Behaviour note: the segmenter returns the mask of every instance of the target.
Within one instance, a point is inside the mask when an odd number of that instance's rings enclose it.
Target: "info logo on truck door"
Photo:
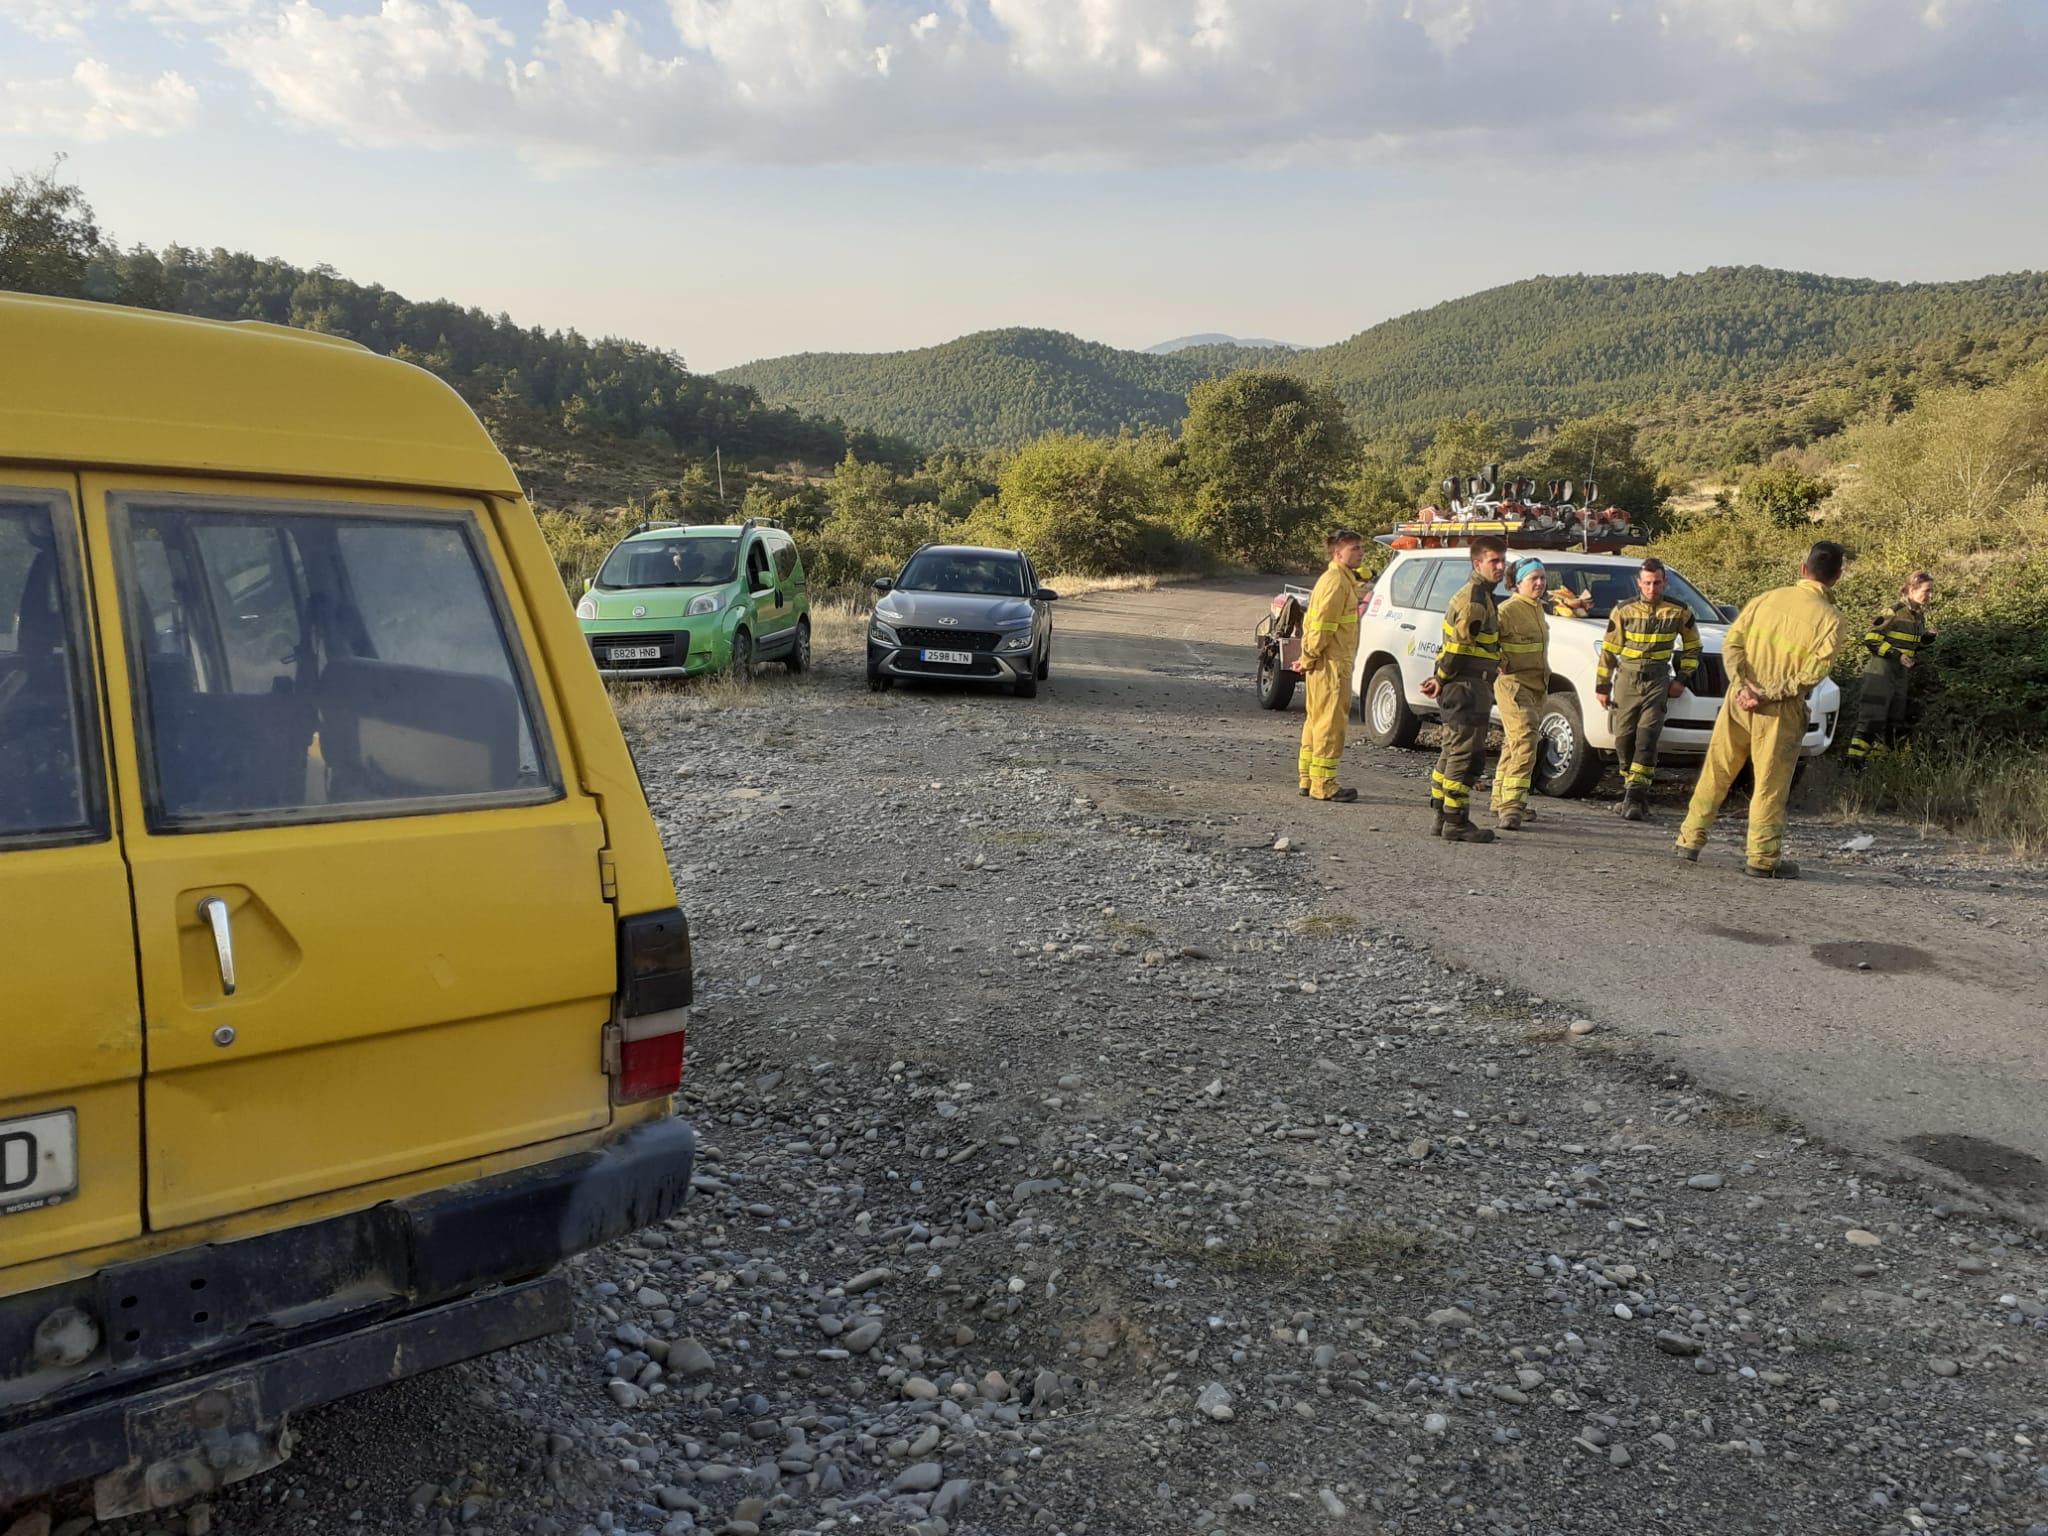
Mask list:
[[[75,1112],[69,1109],[16,1119],[0,1120],[0,1215],[56,1204],[76,1192],[77,1172]]]

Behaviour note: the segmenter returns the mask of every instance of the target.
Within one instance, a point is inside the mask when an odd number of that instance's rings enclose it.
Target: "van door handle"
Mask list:
[[[236,979],[229,911],[226,901],[218,896],[210,896],[201,900],[198,906],[198,916],[209,925],[214,943],[223,996],[232,996],[236,990]]]
[[[1404,630],[1412,631],[1416,629],[1416,625],[1411,623],[1402,623],[1399,627]]]

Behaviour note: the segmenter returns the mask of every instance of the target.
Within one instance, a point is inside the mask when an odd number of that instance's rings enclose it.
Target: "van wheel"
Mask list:
[[[1257,670],[1256,685],[1260,706],[1268,710],[1282,710],[1288,707],[1296,690],[1297,674],[1281,665],[1277,650],[1267,650],[1261,654]]]
[[[751,681],[753,674],[753,646],[751,634],[743,628],[735,632],[731,645],[729,672],[733,679],[742,682]]]
[[[1409,748],[1415,744],[1422,722],[1406,703],[1401,671],[1396,663],[1385,663],[1372,675],[1361,703],[1361,712],[1369,739],[1381,747]]]
[[[789,673],[793,675],[800,674],[808,670],[811,664],[811,630],[809,622],[807,618],[799,620],[793,645],[784,662]]]
[[[1558,798],[1580,798],[1591,792],[1605,768],[1604,759],[1587,744],[1581,709],[1577,698],[1568,692],[1551,693],[1538,728],[1539,745],[1534,775],[1535,787],[1545,795]]]

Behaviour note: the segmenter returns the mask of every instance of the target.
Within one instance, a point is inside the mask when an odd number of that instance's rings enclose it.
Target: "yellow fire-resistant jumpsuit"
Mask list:
[[[1313,588],[1304,621],[1302,654],[1306,691],[1306,713],[1298,759],[1299,785],[1317,799],[1331,799],[1337,791],[1336,775],[1344,743],[1349,708],[1351,676],[1358,645],[1358,574],[1333,560]]]
[[[1618,762],[1626,795],[1647,802],[1658,760],[1658,746],[1669,703],[1669,687],[1674,675],[1689,683],[1697,668],[1702,647],[1692,610],[1671,598],[1661,596],[1653,601],[1633,598],[1613,608],[1596,667],[1596,694],[1609,696]]]
[[[1477,575],[1450,597],[1445,609],[1435,673],[1440,685],[1438,703],[1442,744],[1437,768],[1432,775],[1432,801],[1445,818],[1446,827],[1469,822],[1469,799],[1484,764],[1492,687],[1499,660],[1498,610],[1491,581]]]
[[[1908,748],[1907,713],[1911,675],[1907,665],[1934,643],[1935,636],[1928,632],[1925,607],[1904,599],[1892,609],[1875,617],[1863,640],[1866,658],[1861,684],[1857,725],[1845,755],[1852,766],[1861,767],[1865,759]]]
[[[1498,610],[1500,670],[1494,681],[1494,698],[1502,723],[1504,740],[1495,775],[1490,808],[1499,815],[1524,809],[1531,788],[1538,746],[1538,729],[1548,695],[1547,620],[1539,605],[1518,594],[1501,603]]]
[[[1789,791],[1807,721],[1806,696],[1828,673],[1841,641],[1841,618],[1822,583],[1804,578],[1794,585],[1765,593],[1750,602],[1726,632],[1723,645],[1728,691],[1717,717],[1702,771],[1677,841],[1679,849],[1702,849],[1711,825],[1745,761],[1753,766],[1754,780],[1748,824],[1747,861],[1755,869],[1770,870],[1778,866]],[[1743,709],[1736,699],[1745,683],[1763,700],[1754,711]]]

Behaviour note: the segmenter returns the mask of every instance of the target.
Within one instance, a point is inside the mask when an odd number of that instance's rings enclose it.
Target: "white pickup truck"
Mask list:
[[[1362,619],[1352,688],[1367,735],[1381,746],[1409,747],[1436,710],[1419,687],[1434,671],[1446,602],[1470,577],[1470,552],[1462,547],[1402,551],[1379,577]],[[1640,557],[1564,551],[1542,553],[1553,594],[1562,586],[1592,598],[1585,617],[1549,617],[1551,683],[1535,777],[1540,792],[1555,797],[1581,797],[1591,791],[1613,755],[1613,734],[1607,713],[1593,701],[1599,645],[1611,607],[1635,595]],[[1704,756],[1727,684],[1720,647],[1733,610],[1712,604],[1677,571],[1668,569],[1666,595],[1690,607],[1698,622],[1704,655],[1686,691],[1671,702],[1659,750],[1663,764],[1690,763]],[[1838,686],[1826,679],[1811,694],[1802,758],[1826,752],[1836,729],[1841,703]]]

